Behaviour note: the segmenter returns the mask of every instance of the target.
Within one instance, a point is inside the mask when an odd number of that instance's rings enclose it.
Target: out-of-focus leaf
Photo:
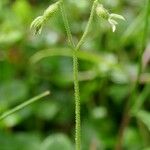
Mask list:
[[[129,128],[131,127],[127,128],[124,136],[124,148],[126,148],[130,147],[131,150],[136,149],[134,150],[138,149],[142,149],[142,145],[143,147],[141,140],[140,134],[139,134],[138,130],[134,129],[136,128]]]
[[[148,98],[149,94],[150,95],[149,91],[150,87],[149,83],[148,85],[145,86],[145,87],[138,97],[136,101],[131,110],[131,114],[133,115],[137,115],[136,114],[141,108],[144,103]]]
[[[32,9],[28,1],[26,0],[17,0],[13,3],[13,7],[12,5],[14,11],[19,18],[22,22],[22,23],[26,23],[31,21],[32,13]]]
[[[104,64],[112,66],[112,67],[116,65],[117,64],[117,60],[115,56],[110,54],[100,54],[96,53],[88,52],[81,50],[82,51],[78,51],[77,55],[79,58],[90,62]],[[73,51],[71,49],[67,48],[52,48],[54,49],[43,50],[36,53],[31,57],[31,63],[36,63],[42,59],[47,57],[54,56],[63,56],[72,57],[73,55]]]
[[[95,83],[92,79],[91,83],[89,80],[88,82],[83,84],[80,89],[81,93],[80,96],[81,94],[81,101],[82,99],[81,103],[86,103],[92,99],[93,94],[97,89],[99,85],[96,81]]]
[[[146,148],[142,150],[150,150],[150,147]]]
[[[95,54],[91,52],[87,52],[82,50],[80,51],[78,51],[77,55],[79,59],[85,60],[90,62],[94,63],[99,66],[99,71],[102,73],[106,73],[111,70],[115,69],[117,66],[118,68],[117,59],[114,55],[110,54],[101,54],[95,53]],[[31,62],[32,64],[36,63],[45,58],[52,56],[63,56],[72,57],[73,55],[73,51],[71,49],[67,48],[52,48],[54,49],[43,50],[36,53],[31,57]]]
[[[40,140],[39,135],[35,134],[33,134],[27,133],[29,134],[24,133],[20,133],[13,135],[9,133],[10,134],[6,133],[8,134],[1,132],[0,133],[0,145],[1,145],[0,149],[3,150],[11,150],[9,149],[14,150],[34,150],[34,149],[38,150],[40,145]]]
[[[11,104],[15,104],[22,101],[24,99],[25,99],[28,93],[28,91],[26,83],[20,80],[15,80],[11,82],[4,82],[4,83],[0,85],[0,103],[2,104],[6,104],[8,106],[13,105]]]
[[[119,68],[116,68],[116,69],[112,71],[111,78],[113,82],[121,84],[124,84],[129,82],[129,80],[127,72],[126,73],[123,69]]]
[[[148,65],[150,61],[150,42],[149,44],[146,48],[143,54],[142,59],[142,67],[145,69]]]
[[[101,119],[105,117],[106,117],[107,113],[107,111],[105,107],[95,107],[92,112],[92,114],[93,118],[97,119]]]
[[[121,38],[122,42],[126,42],[126,40],[132,37],[133,37],[133,35],[137,34],[139,31],[140,33],[144,22],[142,21],[144,14],[142,11],[131,23],[128,27],[123,34],[123,36]],[[135,30],[135,29],[138,25],[138,30]]]
[[[0,121],[0,127],[10,127],[8,128],[13,127],[19,123],[22,119],[20,115],[16,114],[11,114],[13,115],[9,116],[3,120]]]
[[[36,107],[35,114],[39,117],[43,119],[49,120],[54,118],[57,113],[58,113],[59,109],[60,109],[58,104],[55,102],[51,102],[43,101],[45,102],[41,102],[39,106],[38,104],[39,107]]]
[[[47,57],[56,56],[63,56],[72,57],[73,55],[73,51],[71,49],[67,48],[52,48],[54,49],[42,50],[34,54],[31,58],[31,63],[36,63],[40,61],[42,59]],[[103,57],[100,56],[92,53],[89,54],[88,52],[80,51],[78,53],[78,57],[80,58],[88,61],[97,63],[98,62],[103,60]]]
[[[43,143],[42,142],[40,150],[73,150],[73,145],[67,136],[63,134],[53,134],[55,135],[51,135],[45,139]]]
[[[110,86],[109,91],[110,92],[108,92],[110,96],[115,102],[120,104],[128,94],[130,89],[129,89],[128,85],[122,85],[118,84],[120,85],[114,85]]]
[[[95,149],[98,150],[105,150],[103,149],[104,147],[103,143],[101,137],[102,136],[98,136],[98,131],[97,133],[94,127],[91,123],[92,122],[87,121],[83,121],[82,124],[82,138],[81,136],[82,140],[82,150],[87,150],[93,147],[97,148]],[[86,133],[86,134],[83,133],[87,132]]]
[[[136,115],[136,116],[143,124],[144,122],[144,124],[148,129],[150,132],[150,113],[146,111],[143,110],[139,111]]]
[[[9,45],[13,44],[21,40],[22,36],[23,36],[21,32],[17,31],[14,30],[14,31],[5,32],[1,32],[0,35],[0,44],[4,45],[8,44],[6,45]]]

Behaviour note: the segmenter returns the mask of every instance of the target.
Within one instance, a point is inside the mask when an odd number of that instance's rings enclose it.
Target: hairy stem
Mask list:
[[[76,47],[76,50],[79,50],[81,46],[85,41],[85,37],[86,38],[88,33],[93,20],[93,18],[95,11],[96,6],[98,2],[98,0],[95,0],[93,3],[93,4],[90,15],[87,25],[83,34],[81,38]]]
[[[51,92],[47,91],[43,93],[28,100],[21,104],[10,110],[6,112],[0,116],[0,120],[2,120],[14,113],[18,111],[31,104],[44,97],[50,94],[50,93]]]
[[[74,50],[73,55],[73,76],[74,80],[75,102],[75,140],[76,150],[81,150],[81,127],[80,110],[80,95],[79,88],[78,71],[78,62],[77,53],[81,46],[84,42],[90,28],[91,23],[92,23],[95,10],[96,5],[98,1],[99,0],[95,0],[93,3],[93,4],[90,15],[89,20],[86,27],[84,32],[80,40],[77,45],[78,46],[74,46],[74,44],[71,32],[68,21],[67,16],[65,12],[64,6],[63,5],[59,6],[61,7],[61,11],[64,23],[68,38],[70,44],[73,50]]]
[[[65,10],[64,3],[63,0],[61,4],[60,2],[60,7],[63,20],[65,28],[68,38],[69,43],[72,48],[74,48],[75,47],[73,39],[70,28],[68,21],[68,20]]]
[[[138,65],[138,69],[137,78],[134,86],[130,97],[128,101],[127,102],[123,116],[123,120],[122,120],[118,136],[118,138],[116,146],[116,148],[114,149],[118,150],[122,150],[122,146],[123,138],[125,130],[128,125],[130,121],[130,113],[132,106],[133,105],[134,105],[136,98],[136,94],[138,90],[138,86],[139,84],[140,78],[142,71],[142,58],[144,51],[146,47],[147,41],[147,37],[149,24],[149,20],[150,4],[150,0],[147,0],[145,15],[144,20],[145,18],[145,21],[143,31],[142,41],[141,48],[139,52]]]
[[[69,43],[73,50],[73,72],[74,84],[74,88],[75,104],[75,142],[76,150],[80,150],[81,148],[81,129],[80,112],[80,96],[79,89],[78,72],[78,59],[76,55],[76,52],[72,36],[68,21],[67,15],[66,15],[64,7],[64,4],[63,4],[60,6],[63,19],[64,23],[64,24],[68,38]]]
[[[84,43],[89,31],[90,27],[92,23],[95,10],[96,5],[98,1],[99,0],[95,0],[93,3],[93,4],[90,15],[87,25],[83,34],[74,51],[73,58],[73,66],[74,82],[75,96],[76,106],[75,110],[76,116],[76,139],[75,137],[76,145],[76,150],[80,150],[81,148],[81,127],[80,110],[80,95],[79,90],[78,73],[78,63],[77,52],[80,48],[83,43]]]
[[[81,126],[80,111],[80,96],[79,87],[78,72],[78,59],[76,55],[76,51],[74,51],[73,56],[73,72],[74,82],[75,98],[75,122],[76,125],[75,126],[76,130],[75,128],[76,133],[75,131],[75,136],[76,150],[80,150],[81,148]]]

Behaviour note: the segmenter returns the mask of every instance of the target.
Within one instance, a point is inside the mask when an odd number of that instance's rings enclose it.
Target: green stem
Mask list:
[[[74,51],[73,56],[73,67],[74,81],[75,97],[76,106],[75,108],[76,118],[75,122],[76,120],[76,139],[75,137],[76,145],[76,150],[81,150],[81,127],[80,110],[80,95],[79,90],[78,73],[78,63],[77,52],[80,48],[83,43],[84,43],[89,31],[90,27],[92,23],[95,10],[96,5],[98,1],[99,0],[95,0],[93,3],[93,4],[90,15],[89,20],[86,27],[84,32]]]
[[[63,0],[62,1],[60,4],[60,7],[63,20],[66,32],[68,37],[68,41],[69,41],[71,47],[74,48],[75,46],[73,40],[73,39],[70,28],[68,21],[67,15],[66,14]]]
[[[80,150],[81,148],[81,126],[80,111],[80,96],[79,87],[78,72],[78,59],[76,55],[76,51],[74,51],[73,56],[73,71],[74,83],[75,99],[75,125],[76,123],[75,127],[76,125],[75,129],[76,127],[75,132],[76,130],[75,135],[76,150]]]
[[[83,43],[84,43],[85,39],[86,38],[90,28],[91,24],[92,23],[95,10],[96,5],[98,2],[98,0],[95,0],[93,3],[93,4],[90,15],[89,20],[86,27],[84,32],[80,40],[75,48],[74,49],[74,44],[72,36],[68,22],[67,16],[66,15],[65,10],[63,5],[59,6],[61,7],[61,11],[63,19],[67,34],[70,44],[73,50],[74,50],[73,55],[73,74],[74,80],[75,102],[75,140],[76,150],[81,150],[81,126],[80,109],[80,95],[79,88],[78,71],[78,63],[77,52],[80,48]]]
[[[68,21],[66,13],[65,14],[64,4],[63,4],[61,5],[60,6],[62,15],[64,23],[65,28],[67,33],[68,39],[69,42],[73,50],[73,70],[74,84],[74,88],[75,104],[75,140],[76,150],[80,150],[81,148],[81,129],[80,112],[80,96],[79,89],[78,72],[78,59],[75,53],[76,53],[74,44],[71,32]]]
[[[44,97],[50,94],[50,93],[51,92],[47,91],[43,93],[28,100],[23,103],[8,111],[4,113],[0,116],[0,120],[3,120],[5,118],[18,111],[31,104]]]
[[[93,20],[93,18],[95,11],[96,6],[98,2],[98,0],[94,0],[91,11],[89,19],[87,25],[83,34],[81,38],[76,47],[76,50],[79,50],[81,46],[85,41],[85,37],[86,38],[88,33]]]

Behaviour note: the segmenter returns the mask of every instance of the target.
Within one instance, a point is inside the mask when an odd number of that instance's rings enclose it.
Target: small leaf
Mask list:
[[[150,150],[150,147],[148,147],[143,150]]]

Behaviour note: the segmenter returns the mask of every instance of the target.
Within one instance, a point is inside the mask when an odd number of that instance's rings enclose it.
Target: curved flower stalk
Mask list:
[[[50,17],[53,16],[54,13],[58,11],[59,7],[59,4],[62,2],[60,1],[57,2],[49,6],[44,12],[42,16],[37,16],[39,17],[35,18],[31,24],[30,28],[33,29],[35,36],[37,34],[41,34],[41,33],[43,26]]]
[[[107,9],[106,10],[102,4],[99,4],[96,9],[96,12],[98,16],[104,19],[108,20],[108,21],[110,24],[112,28],[112,31],[115,32],[116,30],[116,25],[118,25],[118,21],[117,23],[116,19],[124,20],[125,22],[125,18],[122,16],[118,14],[110,13],[109,13]]]

